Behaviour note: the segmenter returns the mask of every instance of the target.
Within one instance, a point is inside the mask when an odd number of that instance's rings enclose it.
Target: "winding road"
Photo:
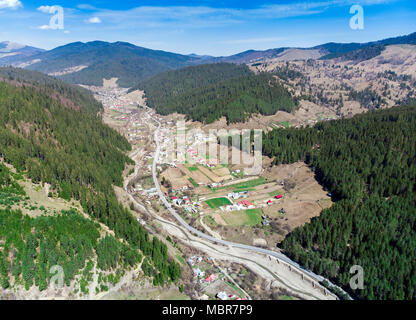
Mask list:
[[[323,287],[318,283],[325,280],[332,286],[338,288],[343,291],[342,289],[333,284],[327,279],[304,268],[283,254],[273,251],[240,243],[236,243],[216,238],[206,234],[194,228],[187,223],[182,218],[172,207],[161,190],[157,175],[157,168],[160,152],[160,143],[158,139],[158,134],[162,124],[159,121],[148,114],[158,125],[157,129],[155,130],[154,137],[156,148],[152,169],[152,173],[155,186],[160,199],[168,210],[181,225],[196,236],[221,245],[248,250],[271,256],[284,262],[297,270],[306,276],[317,282],[317,286]]]

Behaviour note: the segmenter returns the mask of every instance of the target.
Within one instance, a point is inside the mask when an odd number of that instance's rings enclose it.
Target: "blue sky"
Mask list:
[[[99,40],[108,41],[126,41],[145,47],[187,54],[191,53],[217,55],[228,55],[251,49],[264,49],[289,46],[300,47],[307,47],[329,42],[363,42],[416,32],[416,0],[323,0],[311,1],[305,0],[245,1],[241,0],[221,1],[202,0],[196,1],[174,0],[144,0],[140,1],[112,0],[91,1],[83,0],[53,0],[49,1],[21,0],[0,0],[0,41],[8,40],[48,49],[71,42]],[[48,13],[48,6],[58,5],[64,8],[64,30],[53,30],[47,27],[53,14]],[[349,21],[352,16],[349,11],[352,4],[360,4],[364,9],[364,30],[352,30],[349,25]]]

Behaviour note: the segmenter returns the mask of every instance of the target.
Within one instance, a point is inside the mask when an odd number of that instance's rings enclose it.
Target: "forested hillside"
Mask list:
[[[111,236],[100,239],[100,226],[96,223],[83,217],[74,210],[57,214],[53,216],[43,216],[36,218],[25,216],[19,211],[0,210],[0,238],[5,239],[5,244],[0,253],[0,285],[4,288],[14,287],[21,284],[28,290],[32,285],[36,285],[41,291],[46,289],[51,279],[55,275],[49,271],[55,266],[63,267],[65,285],[69,286],[78,274],[82,274],[79,290],[84,293],[88,293],[87,288],[89,274],[84,270],[92,271],[85,265],[91,265],[96,253],[98,261],[98,266],[102,271],[123,270],[133,267],[142,261],[142,256],[135,248],[123,243]],[[110,247],[105,243],[110,240],[114,243],[115,247]],[[14,258],[10,259],[9,254],[13,254]]]
[[[351,119],[319,123],[313,128],[275,130],[264,136],[264,154],[275,158],[274,163],[292,163],[303,159],[314,169],[317,178],[332,193],[336,203],[330,208],[323,211],[319,217],[313,218],[311,222],[294,230],[280,245],[289,256],[306,267],[338,283],[346,290],[356,297],[364,299],[416,299],[416,267],[413,263],[416,259],[416,211],[416,106],[406,106],[359,115]],[[360,265],[364,268],[365,276],[364,290],[351,290],[349,286],[349,270],[354,265]]]
[[[131,149],[126,139],[102,123],[98,114],[90,111],[98,109],[96,105],[89,105],[89,100],[78,99],[84,103],[78,104],[60,98],[72,96],[71,90],[57,84],[53,88],[48,84],[32,82],[24,83],[8,80],[8,82],[0,81],[0,158],[14,166],[18,172],[23,173],[34,182],[47,182],[64,199],[69,200],[73,198],[80,201],[83,208],[92,218],[106,225],[115,232],[116,240],[107,240],[103,245],[95,236],[94,225],[89,226],[83,236],[77,237],[77,223],[87,224],[74,216],[63,212],[62,217],[43,217],[31,219],[7,208],[0,212],[0,241],[2,268],[2,283],[7,286],[7,262],[17,266],[13,271],[22,276],[22,285],[31,286],[34,278],[36,285],[43,288],[49,276],[44,274],[47,267],[58,261],[69,267],[76,259],[76,263],[68,273],[69,281],[72,274],[82,269],[94,250],[98,256],[98,264],[105,269],[118,264],[134,265],[140,262],[142,254],[151,259],[145,274],[152,276],[156,285],[178,280],[180,276],[180,268],[176,262],[168,260],[166,245],[156,239],[150,239],[148,232],[138,223],[129,210],[118,204],[112,185],[122,186],[122,173],[126,163],[132,162],[124,153]],[[10,175],[2,169],[0,191],[8,193],[8,198],[14,194],[19,195]],[[58,248],[56,243],[66,240],[68,248]],[[10,261],[7,261],[11,249],[14,253]],[[68,250],[62,257],[58,250]],[[74,257],[72,252],[79,252]],[[122,245],[119,240],[126,241]]]
[[[370,59],[379,55],[385,48],[385,46],[391,45],[406,44],[416,44],[416,32],[407,35],[384,39],[382,40],[364,43],[329,43],[317,46],[315,49],[323,49],[329,53],[320,59],[326,60],[324,59],[340,58],[345,61],[347,60],[362,61]]]
[[[91,95],[89,91],[81,87],[69,84],[61,80],[51,77],[39,72],[9,67],[0,68],[0,80],[1,80],[11,83],[24,83],[26,87],[29,85],[37,88],[38,91],[50,96],[52,96],[68,107],[78,109],[96,114],[102,111],[102,105]]]
[[[345,53],[335,53],[327,55],[321,59],[323,59],[323,60],[327,59],[331,59],[338,58],[342,61],[353,61],[357,63],[362,61],[369,60],[375,57],[380,55],[385,49],[386,47],[382,45],[372,45],[374,46],[365,47],[352,51]]]
[[[155,109],[158,113],[165,115],[176,112],[186,114],[190,119],[207,123],[211,123],[225,116],[229,123],[246,121],[252,114],[273,115],[279,110],[290,112],[294,109],[296,103],[287,90],[270,74],[264,73],[256,75],[250,71],[248,67],[222,63],[187,68],[161,74],[141,83],[138,87],[146,92],[148,106]]]
[[[96,85],[100,86],[103,85],[103,79],[118,78],[118,84],[123,87],[132,87],[136,85],[138,81],[148,78],[161,72],[186,66],[198,63],[200,59],[188,56],[138,47],[130,43],[120,42],[111,43],[99,41],[94,41],[85,43],[77,42],[62,46],[46,52],[30,57],[30,60],[39,60],[39,62],[29,65],[27,69],[48,73],[62,72],[66,73],[59,76],[64,80],[75,84]],[[76,72],[65,72],[66,69],[82,66],[87,68]]]
[[[254,73],[245,65],[239,65],[228,63],[219,63],[215,64],[209,64],[197,66],[193,66],[165,72],[159,74],[147,80],[141,82],[135,87],[130,90],[131,91],[142,89],[150,92],[154,95],[158,94],[162,96],[160,99],[167,99],[187,92],[193,89],[199,88],[215,84],[221,81],[252,75]]]

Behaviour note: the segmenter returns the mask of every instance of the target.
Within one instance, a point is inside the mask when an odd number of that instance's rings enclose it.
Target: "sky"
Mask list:
[[[366,42],[416,32],[416,0],[319,0],[315,1],[301,0],[255,0],[249,1],[239,0],[223,1],[201,0],[197,1],[173,0],[168,1],[164,0],[103,0],[99,1],[91,0],[0,0],[0,41],[11,41],[46,49],[51,49],[71,42],[100,40],[109,42],[124,41],[140,46],[184,54],[193,53],[203,55],[225,56],[251,49],[260,50],[282,47],[309,47],[329,42]],[[351,29],[350,20],[357,12],[349,13],[352,5],[360,5],[363,9],[364,29]],[[60,20],[49,21],[58,13],[56,5],[63,9],[63,25],[59,24]]]

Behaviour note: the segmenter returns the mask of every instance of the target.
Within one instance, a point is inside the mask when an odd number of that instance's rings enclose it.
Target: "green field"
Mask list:
[[[247,189],[251,189],[260,185],[267,183],[266,179],[262,177],[257,179],[244,182],[238,183],[232,185],[226,186],[222,186],[217,188],[213,188],[211,189],[215,191],[225,189],[232,188],[238,192],[246,191]]]
[[[290,126],[289,122],[285,121],[281,122],[280,124],[287,128],[291,127]]]
[[[204,219],[205,221],[208,225],[216,227],[218,225],[216,221],[215,221],[213,217],[209,216],[206,216]]]
[[[262,209],[248,209],[250,210],[246,210],[245,212],[248,217],[250,227],[251,226],[255,226],[261,224],[262,220]]]
[[[178,253],[176,256],[176,257],[179,262],[183,265],[186,265],[186,263],[182,256],[181,257]]]
[[[254,188],[248,188],[246,189],[239,189],[233,190],[234,193],[245,192],[245,191],[249,192],[257,190]]]
[[[192,172],[198,171],[198,168],[194,166],[192,167],[187,168]]]
[[[195,181],[193,178],[189,178],[189,180],[192,184],[194,187],[198,187],[199,186]]]
[[[271,192],[270,191],[269,196],[274,197],[278,195],[283,195],[283,192],[279,191],[273,191],[275,192]]]
[[[221,213],[221,216],[229,226],[255,226],[261,224],[262,220],[262,210],[260,209],[248,209],[250,210],[240,211],[236,211],[224,213]]]
[[[214,209],[221,207],[222,206],[229,205],[233,204],[226,198],[214,198],[216,199],[211,199],[204,202],[211,208]]]

